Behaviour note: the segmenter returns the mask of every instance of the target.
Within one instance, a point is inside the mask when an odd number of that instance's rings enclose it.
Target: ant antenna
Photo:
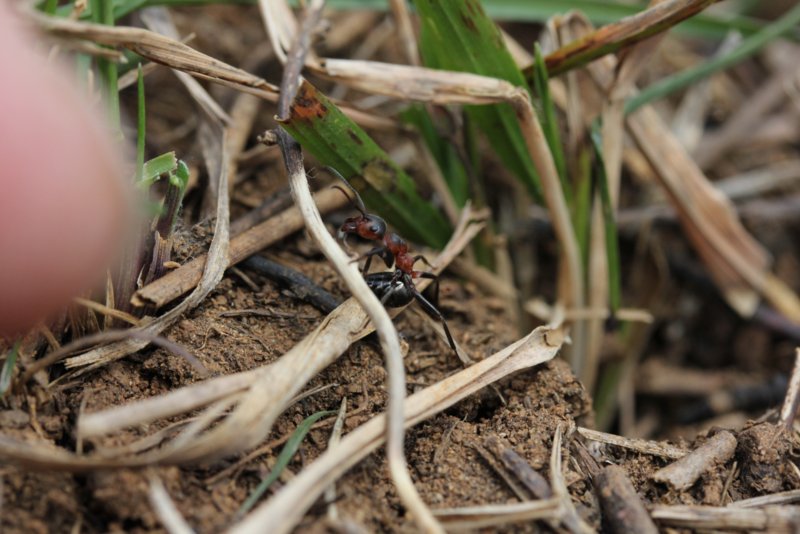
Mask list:
[[[340,191],[346,197],[349,202],[351,206],[355,207],[357,210],[361,212],[362,216],[365,216],[366,214],[357,204],[354,200],[345,190],[345,189],[338,185],[334,185],[332,188]]]
[[[353,194],[352,199],[340,186],[334,186],[334,188],[339,189],[348,199],[355,208],[363,215],[367,214],[366,208],[359,194],[353,187],[337,170],[330,166],[326,166],[323,168],[331,174],[340,179]]]

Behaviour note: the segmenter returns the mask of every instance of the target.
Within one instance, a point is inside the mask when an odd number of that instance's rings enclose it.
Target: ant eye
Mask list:
[[[371,233],[373,233],[377,234],[379,230],[378,226],[376,225],[371,225],[369,229]]]

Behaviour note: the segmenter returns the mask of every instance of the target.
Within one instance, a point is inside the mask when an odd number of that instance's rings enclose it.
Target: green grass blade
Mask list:
[[[0,373],[0,398],[8,392],[16,363],[21,342],[18,339],[14,344],[9,352],[3,365],[2,370]]]
[[[609,303],[612,314],[619,309],[621,301],[621,272],[618,237],[614,211],[611,199],[602,151],[602,144],[598,130],[594,130],[591,136],[595,151],[596,159],[596,176],[601,198],[604,223],[605,237],[609,282]]]
[[[313,414],[305,419],[299,424],[282,449],[272,470],[253,491],[236,513],[236,517],[240,518],[248,513],[273,483],[277,480],[281,473],[289,463],[297,451],[302,441],[317,421],[324,417],[337,414],[337,411],[321,411]]]
[[[725,69],[749,57],[774,40],[784,35],[795,28],[800,22],[800,4],[798,4],[779,19],[742,41],[739,46],[730,52],[664,79],[648,87],[627,101],[625,109],[626,113],[630,113],[644,105],[679,90],[687,87],[715,73]]]
[[[310,84],[304,81],[291,107],[291,116],[281,124],[307,151],[314,155],[321,164],[331,166],[341,173],[361,195],[366,205],[388,220],[407,239],[437,247],[443,247],[450,235],[450,226],[440,212],[418,195],[414,181],[356,124],[339,110],[336,105]]]
[[[140,182],[142,178],[144,168],[145,146],[146,119],[145,104],[145,90],[142,66],[139,62],[137,80],[137,145],[136,152],[137,160],[136,172],[137,170],[136,183]]]
[[[540,118],[543,130],[554,160],[561,182],[562,187],[568,206],[571,207],[574,203],[571,185],[567,177],[567,173],[564,153],[560,135],[555,106],[551,98],[549,87],[549,77],[540,46],[537,42],[534,46],[534,86],[541,105]]]
[[[113,129],[117,132],[121,132],[120,127],[120,114],[118,84],[118,74],[116,62],[101,58],[97,58],[96,61],[104,93],[107,103],[109,119]],[[91,0],[90,4],[92,8],[92,21],[96,23],[113,26],[115,21],[112,0]]]
[[[143,172],[141,181],[137,182],[143,188],[148,188],[162,175],[175,172],[178,167],[178,162],[174,150],[160,155],[144,163],[143,168]]]
[[[436,128],[433,120],[423,105],[415,104],[403,112],[401,116],[404,121],[416,127],[426,145],[434,157],[441,171],[457,205],[462,208],[470,196],[469,183],[469,178],[462,162],[452,144],[440,136]]]
[[[421,20],[420,38],[420,49],[425,60],[431,67],[479,74],[505,80],[516,86],[529,88],[506,48],[499,30],[486,14],[477,0],[414,0]],[[486,136],[495,152],[529,190],[537,200],[541,199],[541,188],[537,174],[521,132],[516,115],[509,104],[498,104],[486,106],[466,106],[466,111]]]
[[[172,234],[179,215],[190,174],[188,167],[183,160],[178,160],[177,167],[174,172],[169,173],[167,190],[164,199],[162,211],[156,224],[156,229],[161,237],[165,239]]]
[[[51,15],[55,14],[58,7],[58,0],[46,0],[40,5],[40,9],[46,14]]]

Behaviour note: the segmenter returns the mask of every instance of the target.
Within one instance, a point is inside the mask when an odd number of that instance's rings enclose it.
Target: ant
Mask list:
[[[333,168],[327,166],[328,170],[342,181],[352,193],[353,198],[341,187],[337,185],[333,187],[342,192],[348,199],[353,207],[359,211],[360,215],[346,219],[337,232],[337,237],[349,249],[346,239],[350,235],[356,235],[368,241],[380,241],[381,244],[375,247],[364,254],[359,259],[367,258],[362,274],[368,274],[373,256],[379,256],[384,262],[387,268],[395,266],[406,274],[414,275],[413,265],[418,261],[422,261],[431,268],[430,262],[422,255],[410,256],[407,242],[400,236],[393,232],[387,232],[387,225],[381,217],[367,212],[364,204],[359,194],[345,178]]]
[[[337,232],[338,239],[348,248],[347,236],[356,235],[369,241],[378,241],[382,244],[376,246],[362,256],[366,261],[363,274],[368,286],[385,307],[402,307],[416,300],[425,312],[431,317],[441,322],[451,349],[458,356],[457,348],[446,322],[440,311],[417,289],[413,281],[417,278],[433,279],[435,299],[438,302],[438,276],[430,272],[413,270],[414,263],[421,260],[430,267],[430,262],[422,255],[410,256],[406,241],[396,233],[387,232],[387,226],[384,220],[378,216],[367,212],[366,208],[359,194],[345,178],[332,167],[325,168],[341,180],[352,193],[352,197],[338,185],[333,186],[344,194],[353,206],[359,211],[360,215],[346,219]],[[387,267],[395,267],[393,272],[368,273],[373,256],[381,257]]]

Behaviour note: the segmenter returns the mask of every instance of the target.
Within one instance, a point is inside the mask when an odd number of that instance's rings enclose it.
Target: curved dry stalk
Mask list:
[[[362,459],[382,445],[386,434],[386,415],[379,415],[345,436],[338,446],[330,448],[313,463],[309,465],[271,499],[257,508],[241,522],[230,530],[229,534],[254,534],[268,530],[274,534],[289,533],[328,485]],[[514,372],[549,361],[559,352],[565,338],[564,330],[539,327],[527,336],[485,359],[407,398],[404,409],[405,426],[410,427],[433,416],[490,384]]]
[[[149,477],[149,499],[151,504],[155,510],[157,515],[166,529],[171,534],[193,534],[193,530],[185,520],[169,495],[166,488],[160,478],[153,472]]]
[[[287,131],[281,128],[276,134],[283,154],[292,196],[305,221],[307,229],[323,253],[346,283],[348,288],[370,318],[376,329],[386,361],[389,398],[387,402],[387,457],[392,478],[403,503],[412,512],[419,527],[427,532],[444,534],[443,530],[417,492],[408,471],[404,451],[403,404],[405,397],[405,371],[398,335],[389,314],[367,285],[358,268],[330,234],[325,226],[313,200],[304,169],[300,147]],[[290,105],[296,94],[306,54],[310,48],[311,33],[319,20],[325,0],[315,0],[309,7],[300,29],[295,37],[285,66],[278,109],[279,118],[288,118],[290,114]]]
[[[289,182],[292,194],[306,221],[307,229],[324,254],[334,266],[375,326],[386,358],[389,396],[386,409],[389,416],[387,456],[392,477],[403,502],[414,514],[420,525],[428,532],[444,532],[419,496],[408,473],[403,449],[404,433],[402,422],[403,403],[405,396],[405,372],[397,332],[387,312],[366,284],[359,270],[326,229],[312,198],[302,162],[298,160],[299,168],[289,169]],[[300,148],[283,129],[278,133],[283,145],[295,144],[297,156]]]
[[[390,0],[390,6],[398,31],[407,61],[411,65],[418,66],[420,61],[416,38],[408,7],[405,0]]]

